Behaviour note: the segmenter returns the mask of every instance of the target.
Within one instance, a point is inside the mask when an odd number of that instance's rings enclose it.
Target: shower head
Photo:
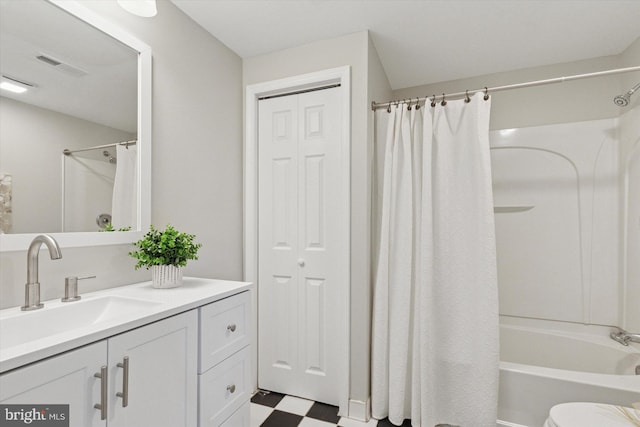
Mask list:
[[[640,88],[640,83],[639,83],[631,89],[625,93],[625,94],[614,97],[614,102],[617,106],[621,107],[625,107],[629,104],[630,100],[632,94]]]
[[[630,100],[630,97],[626,94],[624,95],[619,95],[615,97],[614,98],[614,103],[618,106],[620,107],[624,107],[628,105]]]

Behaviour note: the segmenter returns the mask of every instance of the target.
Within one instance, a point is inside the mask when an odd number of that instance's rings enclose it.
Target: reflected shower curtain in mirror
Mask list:
[[[116,148],[117,152],[117,162],[113,193],[112,206],[112,222],[113,228],[117,230],[121,228],[130,227],[134,230],[137,229],[137,148],[135,145],[131,146],[118,145]]]
[[[498,367],[498,300],[495,238],[488,129],[491,104],[479,92],[466,104],[464,100],[450,101],[445,105],[408,110],[406,105],[392,106],[390,114],[383,110],[375,114],[387,115],[388,125],[385,145],[378,250],[374,289],[372,353],[372,415],[376,418],[388,417],[397,426],[410,417],[413,426],[432,427],[440,422],[467,427],[495,427],[497,415]]]

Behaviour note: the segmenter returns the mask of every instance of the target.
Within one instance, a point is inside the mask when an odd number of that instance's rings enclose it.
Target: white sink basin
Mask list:
[[[150,281],[104,289],[90,293],[85,293],[79,301],[63,303],[58,299],[44,301],[44,308],[23,313],[18,306],[0,310],[0,374],[55,355],[120,334],[227,297],[252,288],[249,283],[185,277],[183,286],[169,289],[154,289]]]
[[[65,333],[118,319],[161,304],[157,302],[130,298],[119,296],[101,296],[92,298],[82,299],[78,301],[58,304],[33,311],[21,312],[15,312],[0,319],[0,350],[26,344],[58,334]]]

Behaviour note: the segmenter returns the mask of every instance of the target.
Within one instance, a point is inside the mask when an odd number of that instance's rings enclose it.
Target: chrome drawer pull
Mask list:
[[[236,328],[236,324],[231,324],[227,326],[227,330],[233,332],[235,332],[237,327]]]
[[[117,392],[115,395],[122,398],[122,407],[128,407],[128,399],[129,391],[128,393],[129,383],[128,385],[129,379],[129,357],[125,356],[122,363],[117,363],[117,367],[123,368],[123,392]]]
[[[100,410],[101,420],[106,420],[107,416],[107,404],[108,392],[107,388],[108,384],[107,377],[107,366],[102,366],[99,373],[95,373],[94,376],[95,378],[99,378],[101,383],[101,400],[99,404],[95,404],[93,408]]]
[[[232,394],[236,391],[236,387],[233,383],[232,385],[228,385],[227,387],[227,391],[228,391]]]

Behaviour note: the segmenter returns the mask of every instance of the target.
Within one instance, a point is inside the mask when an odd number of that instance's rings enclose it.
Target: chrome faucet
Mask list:
[[[619,331],[617,332],[611,332],[610,337],[616,341],[628,347],[629,342],[633,342],[640,343],[640,334],[629,333],[619,328],[615,328]]]
[[[20,308],[24,311],[39,309],[44,306],[40,301],[40,284],[38,280],[38,257],[40,248],[43,242],[47,246],[52,260],[60,259],[62,257],[59,245],[54,238],[48,235],[38,235],[33,240],[28,248],[27,259],[27,282],[25,285],[25,305]]]

